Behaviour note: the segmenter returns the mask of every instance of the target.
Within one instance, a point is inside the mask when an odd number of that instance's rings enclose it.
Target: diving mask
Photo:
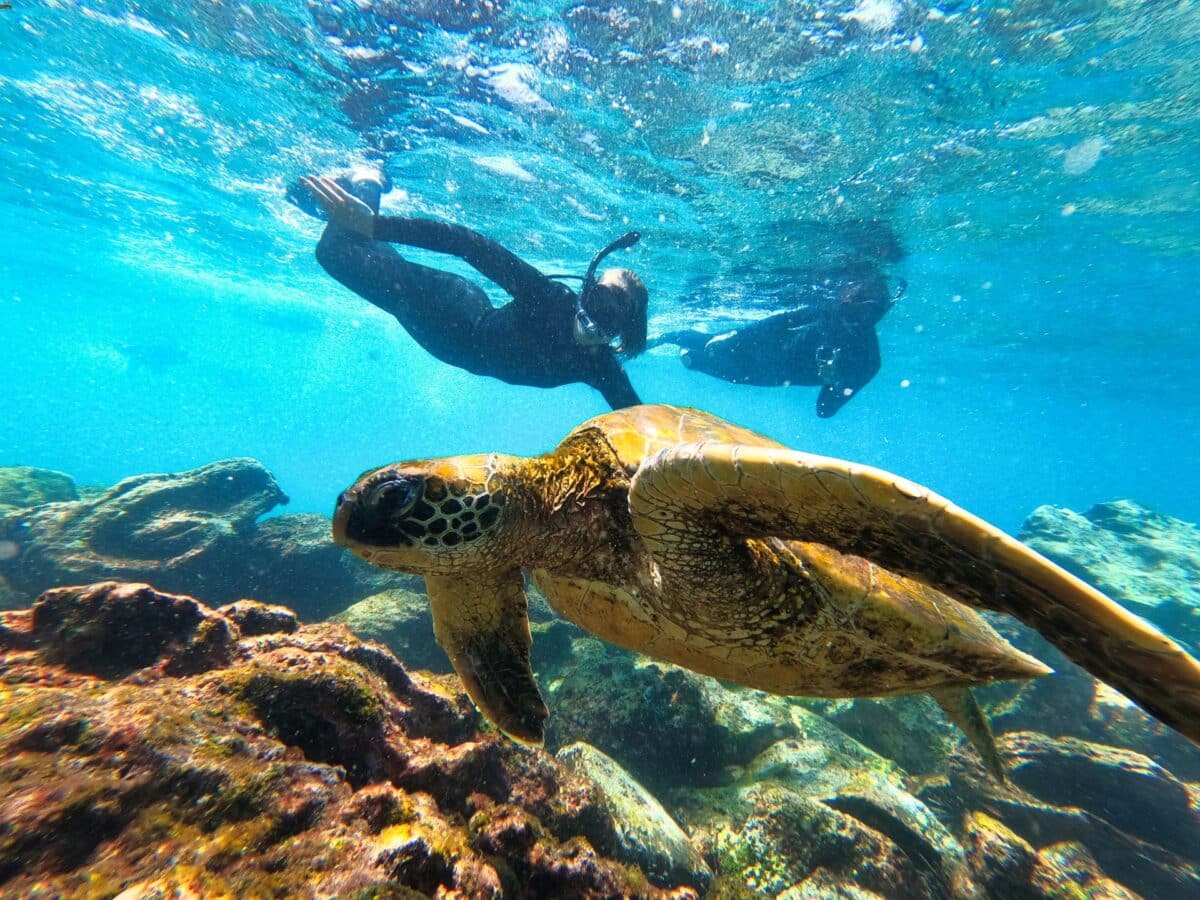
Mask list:
[[[607,344],[612,345],[614,350],[619,352],[622,348],[619,334],[609,334],[597,324],[581,303],[577,301],[573,329],[574,338],[577,343],[583,346],[599,346]]]

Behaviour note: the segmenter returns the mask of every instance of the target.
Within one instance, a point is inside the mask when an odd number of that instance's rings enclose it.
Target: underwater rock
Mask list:
[[[1084,845],[1076,842],[1065,842],[1042,849],[1038,854],[1032,878],[1033,896],[1055,900],[1066,894],[1085,897],[1089,900],[1140,900],[1138,895],[1104,875]]]
[[[1111,900],[1136,900],[1138,895],[1104,875],[1084,845],[1077,842],[1064,842],[1048,846],[1039,851],[1000,822],[984,813],[975,812],[968,815],[964,824],[964,841],[968,848],[968,860],[973,874],[989,896],[1006,900],[1055,900],[1075,896]]]
[[[53,470],[24,466],[0,466],[0,515],[16,510],[46,503],[77,500],[79,496],[73,479],[67,474]]]
[[[216,612],[237,624],[242,636],[248,637],[281,632],[290,633],[297,630],[300,624],[294,612],[286,607],[277,605],[272,605],[250,600],[240,600],[221,607]]]
[[[961,749],[950,755],[951,781],[965,808],[986,811],[1035,847],[1064,842],[1081,842],[1108,875],[1130,889],[1149,896],[1190,896],[1200,890],[1200,794],[1142,754],[1070,738],[1056,740],[1034,732],[1017,732],[1000,736],[997,747],[1009,773],[1010,785],[1000,785],[987,775],[977,757]]]
[[[683,883],[705,887],[713,877],[711,872],[682,829],[654,797],[611,758],[586,743],[574,743],[555,754],[571,771],[585,776],[597,785],[604,804],[616,823],[618,858],[636,864],[653,882],[663,885]]]
[[[266,602],[286,604],[307,622],[324,619],[347,608],[351,603],[392,587],[415,589],[421,585],[421,579],[372,566],[332,542],[330,518],[317,514],[280,515],[259,523],[250,535],[230,577],[230,589],[239,597],[252,597]]]
[[[1029,843],[998,820],[983,812],[974,811],[966,814],[963,821],[962,838],[969,868],[976,881],[985,891],[988,897],[1018,899],[1032,896],[1031,882],[1037,861],[1037,852]]]
[[[189,597],[164,594],[146,585],[109,583],[49,591],[30,609],[0,613],[0,838],[0,891],[7,895],[104,896],[407,896],[409,892],[458,896],[697,897],[690,887],[662,892],[637,870],[603,856],[600,846],[616,846],[616,827],[593,782],[568,770],[543,751],[525,748],[480,727],[480,718],[454,680],[409,674],[384,648],[360,642],[340,625],[304,625],[270,607],[244,602],[217,612]]]
[[[777,896],[776,900],[885,900],[894,895],[866,890],[842,881],[835,875],[824,869],[818,869],[815,873],[799,884],[784,891]]]
[[[439,673],[452,673],[453,668],[446,654],[436,642],[428,596],[423,589],[393,588],[367,597],[330,617],[330,621],[344,624],[360,639],[377,641],[387,646],[407,667]],[[541,675],[562,667],[572,658],[572,642],[585,634],[582,630],[563,620],[550,618],[530,623],[533,639],[531,660],[535,673]],[[546,616],[553,616],[547,605],[540,610]]]
[[[28,507],[0,516],[0,542],[12,550],[0,559],[0,577],[5,577],[10,596],[6,606],[26,605],[50,587],[110,580],[151,582],[163,590],[200,594],[220,604],[251,596],[272,603],[284,602],[307,618],[319,618],[342,609],[352,601],[391,586],[412,584],[414,579],[369,566],[331,542],[329,518],[317,515],[282,516],[259,523],[259,518],[287,499],[268,471],[253,459],[229,459],[178,474],[137,476],[83,498]]]
[[[1070,510],[1047,505],[1037,508],[1025,522],[1018,536],[1022,541],[1106,593],[1110,597],[1162,628],[1175,638],[1191,644],[1194,653],[1200,646],[1200,527],[1153,511],[1128,499],[1095,505],[1083,515]]]
[[[43,593],[32,609],[30,633],[44,660],[66,670],[114,679],[157,665],[173,676],[229,665],[239,630],[233,621],[206,608],[190,597],[162,594],[147,585],[107,582],[80,588],[59,588]]]
[[[788,896],[849,896],[833,889],[861,890],[889,897],[975,896],[977,892],[959,842],[925,805],[907,791],[898,768],[813,714],[797,709],[793,716],[799,735],[776,743],[759,755],[735,783],[721,787],[676,791],[674,804],[719,872],[739,877],[752,890],[772,896],[789,890]]]
[[[173,475],[143,475],[126,479],[92,499],[37,506],[0,518],[0,537],[17,543],[20,563],[6,568],[6,574],[16,591],[33,596],[52,586],[108,580],[152,581],[164,590],[197,591],[211,586],[222,601],[239,598],[226,595],[228,561],[238,559],[256,519],[287,499],[268,471],[252,459],[231,459]]]
[[[946,756],[962,738],[961,733],[953,726],[927,694],[882,698],[858,698],[851,700],[803,700],[803,705],[832,723],[840,730],[882,756],[895,762],[909,774],[927,774],[944,772]]]
[[[729,780],[731,768],[745,764],[763,749],[783,737],[797,733],[792,721],[793,704],[787,699],[744,688],[727,687],[717,681],[682,668],[612,648],[593,639],[575,641],[575,664],[549,683],[547,697],[552,713],[547,724],[547,745],[553,748],[582,740],[614,758],[657,796],[666,796],[675,785],[718,784]]]
[[[1107,745],[1131,749],[1150,757],[1182,779],[1200,781],[1200,748],[1147,713],[1126,697],[1072,663],[1037,635],[1013,636],[1013,642],[1053,667],[1056,673],[1048,677],[984,688],[977,692],[986,709],[995,732],[1035,731],[1079,738]]]
[[[407,667],[441,673],[449,673],[454,670],[445,653],[437,643],[433,631],[429,599],[425,593],[403,588],[395,588],[369,596],[331,617],[331,621],[345,625],[360,639],[377,641],[387,646]]]

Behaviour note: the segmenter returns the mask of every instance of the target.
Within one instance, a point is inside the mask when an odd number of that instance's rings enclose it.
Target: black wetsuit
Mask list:
[[[377,216],[374,241],[332,224],[327,226],[315,253],[320,264],[336,280],[395,318],[424,349],[442,362],[513,384],[552,387],[579,381],[598,389],[613,409],[641,403],[613,350],[607,346],[582,347],[573,337],[575,294],[569,287],[548,277],[494,241],[468,228],[425,219]],[[459,257],[514,297],[510,303],[496,309],[480,286],[455,274],[409,262],[388,244],[397,243]]]
[[[819,297],[803,307],[774,315],[717,335],[688,330],[668,333],[650,343],[673,343],[681,347],[681,360],[686,367],[734,383],[764,386],[801,385],[822,385],[817,400],[817,415],[823,418],[831,417],[873,378],[881,366],[879,342],[873,325],[891,303],[883,278],[869,286],[880,295],[869,316],[861,316],[867,304],[855,303],[855,315],[844,315],[846,308],[836,297]]]

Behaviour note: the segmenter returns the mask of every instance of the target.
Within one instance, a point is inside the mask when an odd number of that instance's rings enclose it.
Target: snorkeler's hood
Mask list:
[[[630,231],[619,237],[607,245],[595,254],[585,274],[580,292],[580,301],[595,284],[595,274],[596,270],[603,259],[616,250],[627,249],[635,245],[640,239],[640,232]]]
[[[585,346],[592,346],[612,343],[617,336],[603,332],[592,318],[586,304],[587,299],[597,283],[595,276],[596,270],[603,259],[616,250],[630,248],[640,240],[640,233],[632,230],[614,240],[599,251],[593,258],[584,277],[581,288],[576,298],[576,312],[574,322],[574,333],[576,341]]]

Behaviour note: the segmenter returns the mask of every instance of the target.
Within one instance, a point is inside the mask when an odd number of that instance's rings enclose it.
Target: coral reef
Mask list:
[[[0,555],[0,575],[5,581],[8,608],[25,604],[50,587],[111,579],[150,582],[164,590],[200,594],[220,604],[248,596],[269,602],[285,602],[306,618],[321,618],[362,597],[389,586],[412,583],[410,579],[371,567],[331,543],[328,519],[315,515],[283,516],[258,523],[260,518],[287,499],[269,472],[253,459],[230,459],[177,474],[136,476],[83,499],[66,499],[9,511],[0,517],[0,539],[7,551]],[[39,494],[30,487],[17,495],[25,498],[46,495],[48,487]]]
[[[638,869],[605,855],[620,851],[617,826],[595,785],[545,754],[480,730],[480,719],[453,680],[409,674],[385,648],[358,641],[340,625],[300,625],[288,611],[243,601],[221,610],[140,584],[106,583],[46,591],[32,608],[0,614],[0,888],[7,896],[232,896],[697,897],[696,890],[676,884],[656,888]]]
[[[558,619],[531,587],[533,663],[551,709],[547,742],[558,756],[515,744],[483,724],[434,639],[428,601],[420,581],[369,567],[332,544],[323,515],[262,517],[286,499],[268,471],[252,460],[228,460],[179,474],[139,476],[103,490],[79,490],[64,474],[20,467],[0,468],[0,610],[0,695],[0,894],[15,896],[267,896],[674,897],[891,898],[1200,896],[1200,750],[1076,667],[1028,629],[996,619],[1005,637],[1057,668],[1055,676],[981,690],[1011,780],[1000,785],[927,697],[840,701],[785,699],[735,687],[607,646]],[[1031,544],[1182,639],[1200,644],[1200,529],[1121,500],[1080,514],[1042,506],[1022,532]],[[339,611],[338,624],[300,624]]]

